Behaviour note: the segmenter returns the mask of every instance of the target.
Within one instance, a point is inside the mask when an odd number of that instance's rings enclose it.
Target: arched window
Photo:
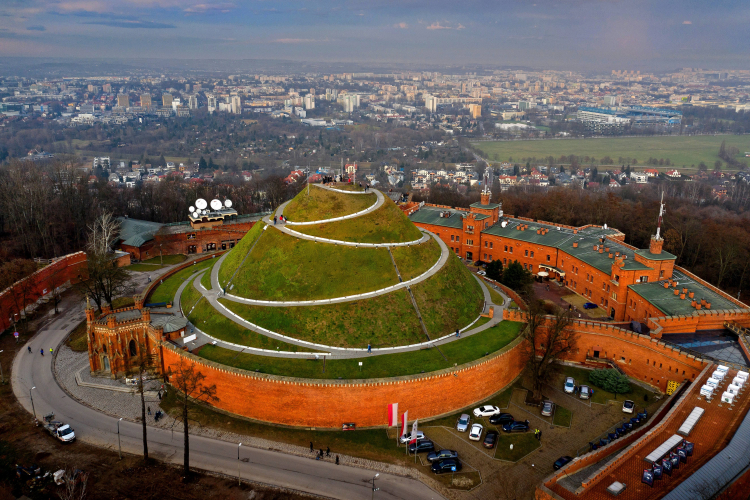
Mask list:
[[[102,363],[104,371],[110,371],[110,364],[109,360],[107,356],[103,356],[102,359]]]
[[[129,350],[130,356],[135,356],[137,355],[136,344],[134,340],[131,340],[129,343]]]

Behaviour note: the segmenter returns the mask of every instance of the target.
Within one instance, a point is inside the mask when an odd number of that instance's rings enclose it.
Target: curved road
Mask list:
[[[191,436],[191,466],[200,469],[235,476],[239,464],[243,478],[262,483],[284,487],[342,500],[370,500],[372,493],[369,482],[375,473],[370,470],[349,467],[281,453],[243,446],[240,456],[248,462],[237,462],[237,444],[199,436]],[[71,425],[79,439],[93,445],[116,450],[118,445],[116,418],[98,412],[70,398],[58,384],[52,373],[53,357],[49,355],[42,357],[37,354],[39,346],[58,346],[77,323],[84,317],[83,304],[64,311],[60,316],[40,330],[29,343],[34,353],[28,353],[25,345],[21,346],[14,360],[11,377],[12,388],[16,397],[30,413],[32,408],[29,392],[32,387],[34,409],[38,417],[54,410],[57,418]],[[381,473],[375,485],[381,489],[374,496],[379,499],[398,499],[419,500],[444,498],[417,480]],[[177,464],[182,464],[182,434],[151,427],[148,434],[150,455],[157,459]],[[135,454],[142,452],[141,427],[139,423],[124,420],[119,423],[123,452]]]

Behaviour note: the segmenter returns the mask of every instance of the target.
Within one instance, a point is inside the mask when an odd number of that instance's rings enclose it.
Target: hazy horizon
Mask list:
[[[416,0],[336,0],[272,2],[263,1],[149,0],[5,0],[0,8],[0,52],[5,57],[49,57],[79,59],[97,58],[199,60],[255,60],[368,65],[421,64],[427,66],[462,65],[491,65],[583,71],[619,69],[662,71],[683,67],[722,69],[749,69],[750,41],[744,36],[750,20],[750,5],[737,2],[661,1],[558,1],[538,0],[526,3],[480,0],[460,2]]]

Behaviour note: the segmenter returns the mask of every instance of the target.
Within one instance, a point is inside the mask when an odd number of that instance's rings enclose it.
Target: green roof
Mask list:
[[[498,208],[502,205],[498,204],[492,203],[484,205],[479,202],[477,202],[470,205],[472,208],[476,208],[490,210],[497,208]]]
[[[691,315],[697,310],[691,306],[692,300],[687,296],[682,300],[679,295],[674,295],[674,288],[664,288],[664,280],[659,282],[633,284],[628,287],[659,309],[667,316]],[[739,309],[739,306],[716,293],[700,283],[694,281],[683,274],[675,270],[671,278],[679,284],[680,291],[685,286],[689,292],[694,292],[694,298],[699,301],[704,298],[711,303],[711,310]]]
[[[120,236],[121,244],[135,247],[139,247],[148,241],[152,240],[155,234],[164,224],[123,217],[117,219],[120,223]]]
[[[460,229],[463,229],[463,217],[469,213],[465,210],[451,209],[442,209],[434,207],[427,207],[425,206],[408,216],[412,222],[417,223],[429,224]],[[474,214],[477,220],[483,220],[489,217],[483,214]],[[450,212],[453,214],[449,217],[439,217],[442,212]]]
[[[636,250],[635,253],[645,258],[652,260],[675,260],[676,256],[668,252],[663,251],[659,254],[653,254],[648,250]]]

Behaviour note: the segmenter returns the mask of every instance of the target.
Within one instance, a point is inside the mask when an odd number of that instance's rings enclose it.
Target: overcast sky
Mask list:
[[[434,64],[479,63],[561,69],[640,69],[663,70],[687,67],[750,69],[750,0],[596,0],[293,0],[287,1],[253,0],[216,1],[208,0],[0,0],[0,52],[3,56],[110,57],[241,59],[285,59],[332,62],[425,63]]]

